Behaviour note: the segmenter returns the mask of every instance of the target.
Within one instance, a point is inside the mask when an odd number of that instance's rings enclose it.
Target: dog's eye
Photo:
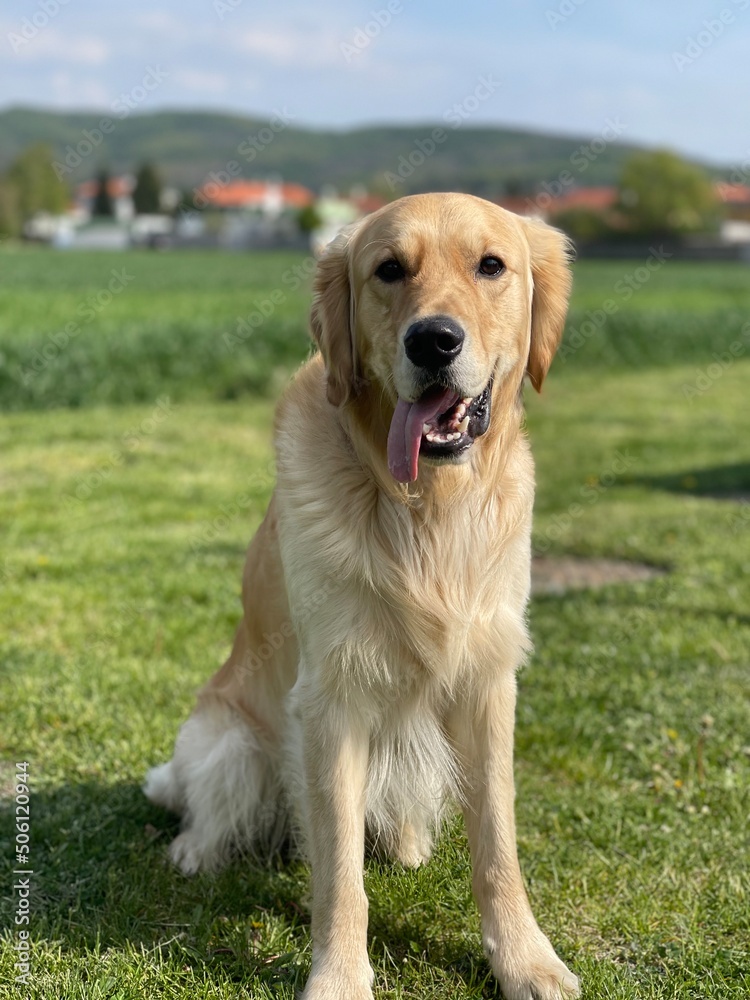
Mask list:
[[[405,277],[405,272],[403,268],[396,259],[391,258],[385,261],[376,269],[375,274],[380,280],[386,283],[392,283],[400,280]]]
[[[496,276],[504,270],[504,264],[499,258],[492,256],[486,256],[480,261],[479,268],[480,273],[487,276]]]

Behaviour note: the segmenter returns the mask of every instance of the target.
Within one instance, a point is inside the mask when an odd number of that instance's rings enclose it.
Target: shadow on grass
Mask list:
[[[706,469],[691,470],[671,475],[638,478],[631,481],[653,488],[690,495],[711,497],[719,499],[736,500],[750,500],[750,463],[740,463],[731,465],[719,466]]]
[[[156,952],[160,960],[198,967],[242,983],[253,977],[266,983],[301,985],[309,918],[300,905],[307,889],[306,869],[300,862],[275,857],[267,866],[242,858],[220,874],[185,878],[168,862],[167,846],[180,827],[177,818],[148,802],[135,782],[105,786],[92,780],[47,791],[35,791],[32,796],[31,843],[33,905],[31,931],[39,941],[59,941],[64,952],[81,955],[91,965],[92,955],[108,949]]]
[[[90,780],[32,794],[33,933],[38,942],[59,942],[64,953],[78,955],[96,977],[96,956],[107,949],[154,954],[158,963],[169,963],[173,969],[194,969],[202,976],[242,983],[301,990],[309,967],[308,867],[300,861],[278,855],[265,865],[250,857],[236,860],[229,868],[215,875],[182,876],[169,861],[166,848],[179,829],[179,819],[148,802],[135,782],[110,785]],[[426,955],[431,965],[445,970],[489,997],[498,996],[480,945],[466,942],[463,923],[446,928],[438,893],[423,885],[416,893],[414,913],[395,913],[388,891],[371,894],[370,935],[374,963],[386,968]],[[399,880],[410,877],[399,866],[371,862],[373,872],[386,891],[390,879]]]

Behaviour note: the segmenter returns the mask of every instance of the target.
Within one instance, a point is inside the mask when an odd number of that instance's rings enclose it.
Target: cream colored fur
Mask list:
[[[530,650],[525,615],[529,591],[533,464],[522,428],[521,387],[526,372],[539,389],[560,339],[570,285],[566,240],[558,233],[468,195],[427,195],[401,199],[335,240],[319,265],[311,322],[321,351],[298,373],[279,406],[275,437],[279,480],[268,513],[248,552],[243,585],[244,616],[228,661],[201,691],[195,711],[179,732],[173,761],[151,771],[145,791],[152,800],[183,814],[183,830],[171,846],[172,859],[186,872],[219,866],[236,850],[274,841],[287,826],[296,832],[311,862],[313,963],[303,1000],[372,1000],[362,862],[366,842],[412,866],[426,861],[445,810],[456,804],[463,808],[473,860],[473,887],[482,918],[484,946],[507,1000],[552,1000],[577,994],[577,984],[536,924],[523,885],[515,848],[513,766],[515,672]],[[417,482],[403,487],[387,471],[386,439],[398,392],[409,392],[403,356],[403,333],[416,318],[449,314],[468,332],[461,371],[470,372],[472,395],[494,375],[492,423],[460,466],[420,461]],[[410,279],[387,286],[374,277],[375,268],[390,255],[406,265]],[[478,262],[488,253],[502,258],[506,272],[496,281],[477,277]]]

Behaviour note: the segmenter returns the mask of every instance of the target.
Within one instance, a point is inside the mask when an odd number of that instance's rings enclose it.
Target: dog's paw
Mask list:
[[[556,955],[548,939],[537,929],[524,939],[497,945],[488,941],[486,947],[493,971],[500,984],[505,1000],[571,1000],[579,996],[579,983],[577,978]]]
[[[342,979],[337,977],[335,979],[311,976],[299,1000],[373,1000],[373,994],[370,986],[359,982],[351,982],[350,978]]]
[[[314,964],[309,978],[299,1000],[373,1000],[372,985],[374,975],[369,965],[365,965],[359,974],[353,969],[334,970],[330,966]]]
[[[340,981],[323,983],[316,981],[309,981],[299,1000],[373,1000],[372,990],[368,987]]]
[[[193,875],[200,871],[216,871],[219,867],[214,850],[207,850],[205,845],[197,835],[192,830],[186,830],[178,835],[172,842],[169,848],[169,855],[171,860],[185,876]]]
[[[410,824],[405,824],[402,830],[401,835],[392,853],[399,862],[406,867],[415,868],[427,863],[430,859],[432,852],[432,839],[428,830],[424,829],[419,830]]]

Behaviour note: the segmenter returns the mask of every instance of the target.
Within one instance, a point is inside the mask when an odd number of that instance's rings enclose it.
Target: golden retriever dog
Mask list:
[[[285,830],[294,830],[311,863],[313,957],[303,1000],[373,1000],[362,865],[366,844],[412,867],[427,861],[444,812],[453,804],[463,811],[473,863],[473,886],[488,960],[507,1000],[553,1000],[578,994],[577,980],[559,959],[532,915],[517,859],[514,813],[513,740],[517,670],[530,651],[526,614],[530,585],[530,538],[534,484],[533,463],[523,428],[522,390],[525,374],[539,391],[562,334],[571,282],[567,239],[558,231],[466,194],[405,196],[338,235],[318,262],[310,326],[320,350],[297,374],[279,405],[275,429],[277,484],[266,516],[248,550],[243,581],[244,614],[227,661],[199,693],[197,706],[178,734],[173,760],[150,771],[145,790],[151,800],[183,815],[183,827],[169,853],[184,874],[219,867],[235,850],[277,841]]]

